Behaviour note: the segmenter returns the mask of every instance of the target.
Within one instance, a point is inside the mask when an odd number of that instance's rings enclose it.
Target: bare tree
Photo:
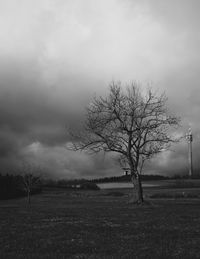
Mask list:
[[[23,185],[25,190],[27,194],[28,203],[30,206],[31,200],[31,195],[34,189],[39,187],[38,186],[40,185],[41,181],[41,177],[38,173],[40,172],[40,169],[35,167],[34,166],[29,164],[25,164],[21,170],[22,178]]]
[[[115,152],[119,154],[120,160],[129,165],[131,177],[133,184],[137,181],[138,191],[138,198],[137,202],[143,202],[143,193],[141,181],[141,174],[143,165],[146,159],[150,159],[154,155],[162,150],[167,148],[170,144],[176,140],[169,135],[169,131],[172,126],[177,126],[180,119],[173,115],[170,115],[166,107],[166,103],[167,99],[164,93],[160,94],[156,94],[150,89],[144,94],[137,84],[133,83],[123,90],[120,83],[113,82],[110,86],[110,93],[105,97],[95,97],[86,109],[86,118],[80,131],[71,133],[73,137],[73,150],[89,150],[93,152],[98,152],[103,150],[105,152]]]

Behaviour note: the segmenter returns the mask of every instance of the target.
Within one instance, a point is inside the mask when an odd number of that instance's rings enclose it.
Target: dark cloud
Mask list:
[[[9,0],[0,4],[0,39],[1,43],[0,56],[0,161],[1,171],[19,167],[23,161],[38,163],[52,175],[59,177],[90,177],[111,175],[122,173],[110,156],[89,156],[84,153],[75,153],[66,149],[65,145],[70,139],[66,129],[70,125],[75,125],[83,119],[85,106],[94,94],[105,94],[107,85],[112,80],[121,80],[126,83],[132,80],[141,81],[144,85],[149,81],[153,82],[153,87],[165,90],[169,100],[169,108],[182,118],[182,125],[177,134],[184,136],[190,124],[194,134],[194,167],[198,171],[199,141],[200,128],[199,117],[200,109],[199,74],[200,60],[199,49],[200,37],[199,26],[200,22],[199,13],[199,1],[176,0],[172,2],[162,0],[122,1],[118,0],[104,1],[73,1],[28,1],[22,0],[20,7],[16,0]],[[187,166],[187,144],[184,140],[175,147],[175,152],[165,152],[147,164],[144,171],[159,173],[183,172]]]

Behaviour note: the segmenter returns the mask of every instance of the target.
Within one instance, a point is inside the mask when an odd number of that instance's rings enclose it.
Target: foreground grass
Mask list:
[[[128,191],[125,192],[120,190],[121,195],[117,195],[116,192],[94,191],[71,192],[60,190],[55,191],[47,191],[40,195],[33,197],[31,209],[28,207],[25,199],[12,200],[0,202],[0,258],[54,258],[77,258],[81,259],[110,258],[149,258],[153,259],[160,258],[179,258],[183,259],[196,258],[200,258],[200,208],[199,200],[155,200],[143,206],[138,207],[127,203],[128,197]]]

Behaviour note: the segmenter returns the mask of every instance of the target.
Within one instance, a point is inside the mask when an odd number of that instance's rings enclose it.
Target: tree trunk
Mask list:
[[[138,195],[137,186],[137,182],[134,172],[131,177],[131,181],[133,185],[133,196],[131,200],[132,203],[137,203],[138,201]]]
[[[139,174],[137,174],[138,188],[138,203],[143,203],[144,200],[143,195],[143,189],[141,181],[141,178]]]
[[[143,191],[142,186],[141,179],[139,174],[132,173],[131,179],[133,186],[133,199],[131,200],[133,203],[137,203],[139,204],[143,203],[144,199],[143,198]]]
[[[30,196],[30,190],[27,191],[28,199],[28,203],[30,206],[31,201]]]

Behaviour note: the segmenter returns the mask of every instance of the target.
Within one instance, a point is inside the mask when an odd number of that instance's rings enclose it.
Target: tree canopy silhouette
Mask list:
[[[154,155],[164,149],[168,148],[171,143],[177,141],[170,133],[170,128],[178,125],[180,120],[177,116],[170,114],[166,106],[167,98],[164,93],[158,94],[149,88],[145,93],[140,89],[136,83],[132,83],[124,89],[121,84],[113,82],[110,86],[108,96],[94,97],[92,101],[87,107],[85,120],[80,130],[70,132],[73,138],[72,150],[88,150],[94,152],[115,152],[119,154],[119,159],[120,163],[129,167],[132,181],[135,186],[137,185],[138,193],[137,202],[143,202],[143,195],[140,175],[141,175],[143,165],[146,159],[150,159]]]

